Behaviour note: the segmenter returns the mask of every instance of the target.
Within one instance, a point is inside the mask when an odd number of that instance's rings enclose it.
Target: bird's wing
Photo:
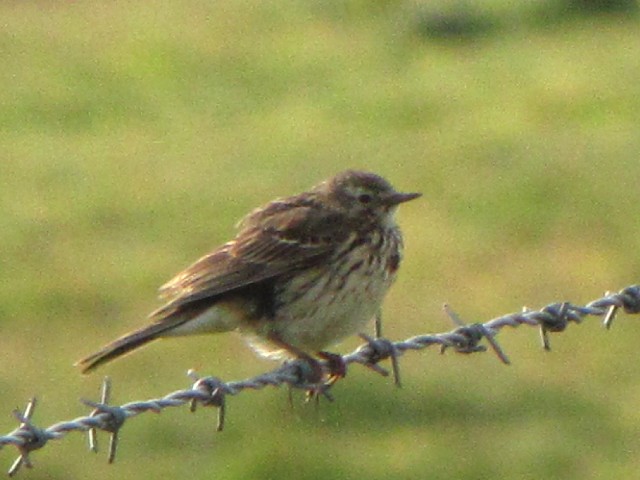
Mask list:
[[[306,267],[318,264],[328,257],[349,234],[342,224],[342,216],[326,209],[319,209],[303,204],[291,204],[274,202],[264,209],[255,211],[242,222],[242,229],[235,239],[200,259],[162,286],[160,292],[162,296],[170,299],[168,304],[150,315],[160,316],[179,307],[207,298],[214,298],[219,295]]]

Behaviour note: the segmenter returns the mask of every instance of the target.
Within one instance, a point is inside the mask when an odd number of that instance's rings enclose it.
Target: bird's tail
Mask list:
[[[134,350],[158,338],[166,330],[173,326],[159,322],[138,329],[123,336],[106,345],[98,351],[76,362],[75,365],[81,368],[82,373],[87,374],[99,366]]]

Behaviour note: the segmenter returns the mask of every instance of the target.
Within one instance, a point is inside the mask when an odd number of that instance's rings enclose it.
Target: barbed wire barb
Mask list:
[[[110,437],[108,456],[108,463],[114,463],[117,448],[120,428],[122,427],[126,419],[125,412],[119,407],[112,407],[108,405],[111,393],[111,382],[109,377],[105,377],[103,381],[101,392],[101,399],[99,403],[88,400],[81,400],[85,405],[95,408],[88,416],[93,417],[103,414],[105,418],[101,429],[109,433]],[[89,448],[93,453],[98,453],[97,438],[97,427],[92,427],[88,429]]]
[[[16,409],[13,413],[20,425],[8,434],[0,437],[0,449],[8,445],[16,446],[19,455],[8,471],[8,476],[14,476],[23,467],[32,468],[30,453],[42,448],[51,440],[59,440],[72,431],[88,432],[90,451],[98,451],[97,431],[101,430],[111,434],[107,461],[112,464],[115,459],[120,430],[129,418],[151,411],[157,413],[168,407],[178,407],[188,404],[191,411],[195,412],[198,406],[217,408],[218,414],[216,430],[220,431],[224,428],[227,396],[234,396],[245,390],[258,390],[271,386],[287,385],[292,389],[300,389],[317,398],[321,396],[333,400],[329,390],[336,380],[329,377],[333,374],[330,355],[327,359],[317,361],[322,370],[322,382],[317,382],[317,370],[304,359],[290,361],[271,371],[244,380],[225,382],[213,376],[200,377],[192,369],[186,373],[193,383],[190,388],[172,392],[160,398],[130,402],[119,406],[109,405],[112,383],[108,377],[103,380],[100,402],[82,400],[83,404],[93,409],[88,415],[42,428],[35,426],[32,421],[37,399],[30,399],[23,413]],[[549,334],[565,331],[570,323],[579,323],[587,316],[603,317],[603,325],[609,329],[620,310],[631,315],[640,313],[640,285],[631,285],[616,293],[606,292],[603,297],[581,306],[566,302],[550,304],[539,310],[531,310],[525,307],[522,311],[497,317],[484,323],[466,324],[448,305],[443,308],[457,327],[449,332],[419,335],[396,342],[377,336],[373,338],[362,333],[363,344],[351,353],[338,357],[345,370],[352,364],[360,364],[386,377],[390,372],[378,364],[390,358],[395,385],[400,386],[399,357],[408,351],[421,350],[437,344],[443,353],[448,349],[467,354],[484,351],[488,348],[480,343],[485,338],[502,363],[509,365],[510,361],[494,337],[504,328],[525,325],[539,328],[544,350],[550,350]],[[376,333],[381,333],[379,324]]]

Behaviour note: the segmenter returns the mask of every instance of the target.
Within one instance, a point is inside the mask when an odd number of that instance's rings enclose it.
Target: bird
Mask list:
[[[159,288],[160,296],[166,303],[149,315],[150,323],[120,337],[75,363],[86,374],[101,365],[160,338],[238,331],[260,356],[273,359],[310,358],[351,335],[358,334],[380,309],[385,295],[396,277],[403,253],[403,238],[394,214],[400,204],[420,197],[421,193],[403,193],[395,190],[387,180],[377,174],[356,170],[346,170],[297,195],[276,199],[252,211],[238,223],[236,237],[202,257]]]

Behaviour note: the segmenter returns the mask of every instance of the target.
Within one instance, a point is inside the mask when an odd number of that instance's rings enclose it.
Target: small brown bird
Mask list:
[[[402,235],[394,219],[396,208],[401,203],[420,197],[420,193],[399,193],[382,177],[371,173],[348,170],[316,186],[309,191],[287,198],[275,200],[252,212],[240,222],[237,236],[190,266],[160,288],[161,296],[168,299],[168,303],[150,314],[152,323],[119,338],[95,353],[77,362],[83,372],[88,372],[100,365],[158,338],[233,331],[240,331],[260,354],[270,357],[306,357],[359,331],[374,317],[396,275],[402,256]]]

